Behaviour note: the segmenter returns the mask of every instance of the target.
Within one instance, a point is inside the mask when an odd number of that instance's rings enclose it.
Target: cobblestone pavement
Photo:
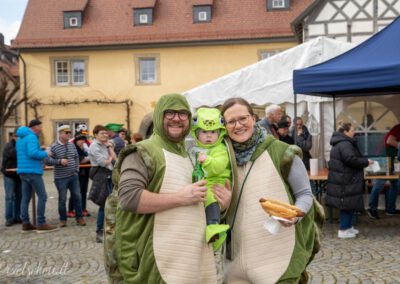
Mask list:
[[[107,283],[103,265],[103,258],[102,245],[95,242],[95,232],[97,207],[88,200],[88,208],[92,216],[86,218],[88,225],[84,227],[77,227],[73,219],[68,219],[68,226],[55,232],[39,234],[35,232],[27,233],[21,233],[21,225],[15,225],[11,227],[4,227],[4,198],[3,181],[0,177],[0,283]],[[338,224],[326,224],[324,232],[322,249],[308,268],[311,278],[311,283],[400,283],[400,216],[392,217],[385,216],[381,213],[381,220],[371,220],[366,216],[359,216],[358,223],[359,235],[356,239],[346,240],[338,240],[337,235]],[[48,197],[46,212],[47,222],[54,224],[58,224],[57,199],[57,193],[52,178],[52,172],[45,172],[45,180]]]

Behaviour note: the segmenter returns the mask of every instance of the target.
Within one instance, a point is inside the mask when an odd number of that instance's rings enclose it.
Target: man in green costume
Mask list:
[[[176,94],[162,96],[155,107],[153,119],[154,127],[154,133],[152,137],[124,149],[120,154],[113,181],[119,180],[118,193],[119,200],[115,217],[115,239],[114,250],[118,274],[114,270],[113,275],[121,274],[118,280],[127,283],[216,283],[216,271],[212,248],[208,247],[205,241],[205,216],[203,204],[206,193],[205,180],[191,184],[191,177],[192,165],[185,150],[183,141],[189,131],[191,115],[187,101],[183,96]],[[229,189],[220,187],[215,190],[215,197],[224,210],[229,204],[231,196]]]

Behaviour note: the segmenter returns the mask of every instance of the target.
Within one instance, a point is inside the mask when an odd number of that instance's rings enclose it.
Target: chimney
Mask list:
[[[0,35],[0,47],[4,47],[4,36],[1,32]]]

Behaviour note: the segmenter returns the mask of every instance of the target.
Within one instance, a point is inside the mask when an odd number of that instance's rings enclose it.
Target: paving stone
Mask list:
[[[69,283],[107,283],[103,262],[103,254],[102,245],[95,242],[96,219],[98,207],[90,201],[87,202],[88,209],[92,216],[86,218],[87,226],[83,227],[77,226],[74,219],[68,218],[67,227],[51,233],[37,234],[36,232],[22,233],[20,224],[9,227],[4,227],[4,199],[3,180],[0,176],[0,283]],[[341,240],[337,238],[338,224],[326,224],[324,229],[321,250],[307,269],[310,275],[310,283],[316,284],[325,283],[358,283],[367,284],[400,283],[400,216],[385,216],[382,212],[380,220],[371,220],[365,215],[359,216],[357,228],[361,231],[356,239]],[[48,223],[59,224],[57,200],[57,191],[54,185],[52,172],[45,172],[45,179],[46,189],[49,196],[46,207],[46,216]]]

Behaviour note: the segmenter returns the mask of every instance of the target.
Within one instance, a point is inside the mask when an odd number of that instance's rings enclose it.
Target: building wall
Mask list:
[[[325,36],[344,41],[352,42],[357,44],[360,43],[382,29],[400,15],[400,1],[396,0],[391,1],[381,0],[327,0],[321,2],[308,16],[305,20],[303,25],[304,31],[304,41],[320,36]]]
[[[102,100],[121,101],[129,99],[133,102],[130,113],[130,119],[131,131],[137,131],[143,117],[153,110],[156,101],[163,94],[175,92],[182,92],[258,61],[260,51],[284,50],[298,44],[294,42],[286,42],[282,43],[267,43],[205,46],[158,48],[94,51],[48,52],[50,51],[22,53],[27,69],[27,90],[29,99],[37,99],[41,104],[36,108],[37,113],[44,125],[44,144],[50,144],[54,138],[54,122],[63,119],[88,119],[90,131],[97,124],[104,124],[112,122],[123,123],[127,126],[126,119],[126,106],[119,104],[107,104],[83,103],[68,105],[56,105],[61,102],[82,102],[86,100]],[[52,84],[51,65],[51,58],[74,57],[87,57],[88,66],[86,70],[88,84],[84,86],[68,87],[57,87]],[[160,59],[160,83],[155,85],[136,85],[135,75],[135,55],[158,54]],[[28,121],[34,117],[33,109],[29,108]],[[23,72],[21,63],[21,73]]]

